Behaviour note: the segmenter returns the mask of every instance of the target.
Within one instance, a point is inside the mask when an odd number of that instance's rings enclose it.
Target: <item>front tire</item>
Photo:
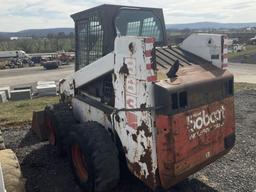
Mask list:
[[[75,125],[73,128],[74,131],[70,133],[69,140],[69,154],[71,165],[73,169],[74,174],[82,190],[89,192],[99,192],[110,191],[118,185],[120,174],[118,152],[116,147],[109,134],[105,128],[99,124],[95,122],[87,122],[87,123]]]

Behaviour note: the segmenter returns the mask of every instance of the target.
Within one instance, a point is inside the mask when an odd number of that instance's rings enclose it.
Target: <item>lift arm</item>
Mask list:
[[[112,52],[107,55],[99,59],[87,66],[83,68],[76,72],[75,71],[74,77],[76,89],[96,79],[101,76],[110,72],[114,70],[114,53]]]
[[[59,87],[59,93],[66,96],[70,97],[74,96],[74,88],[79,88],[103,75],[104,75],[114,70],[114,53],[112,52],[105,56],[86,66],[72,74],[68,76],[64,79],[60,80]]]

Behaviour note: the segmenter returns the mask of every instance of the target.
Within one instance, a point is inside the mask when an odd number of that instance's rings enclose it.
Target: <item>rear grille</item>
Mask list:
[[[157,108],[160,108],[157,111],[158,114],[172,115],[178,113],[208,104],[216,101],[220,101],[227,97],[233,96],[233,79],[230,79],[230,77],[224,77],[221,79],[211,79],[210,81],[186,84],[187,85],[178,86],[174,87],[164,83],[165,82],[158,82],[154,85],[155,87],[155,103]]]
[[[191,65],[191,63],[186,59],[184,54],[183,53],[183,52],[176,48],[167,47],[165,48],[156,48],[155,51],[156,58],[156,62],[158,69],[169,69],[175,62],[175,61],[179,60],[180,66],[183,67],[189,65]]]

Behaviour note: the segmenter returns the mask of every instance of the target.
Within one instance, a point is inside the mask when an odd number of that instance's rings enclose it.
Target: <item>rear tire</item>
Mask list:
[[[6,190],[8,191],[6,192],[25,192],[25,180],[22,175],[21,172],[20,166],[16,156],[12,150],[8,149],[4,150],[1,150],[0,153],[0,162],[2,167],[4,180]]]
[[[110,191],[118,185],[120,175],[118,153],[117,149],[109,134],[104,127],[99,124],[95,122],[88,122],[83,124],[77,124],[73,129],[74,131],[70,133],[69,140],[69,154],[71,165],[73,169],[74,174],[82,190],[89,192],[99,192]]]
[[[71,128],[76,122],[73,116],[72,112],[69,108],[69,106],[63,103],[59,103],[59,104],[48,106],[45,109],[45,116],[46,126],[48,130],[48,139],[50,144],[57,147],[58,154],[62,155],[65,154],[67,145],[63,142],[66,137],[67,137],[69,132]]]

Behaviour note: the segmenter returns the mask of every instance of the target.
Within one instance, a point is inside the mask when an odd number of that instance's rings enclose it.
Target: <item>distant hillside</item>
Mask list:
[[[72,33],[70,32],[74,32],[74,29],[72,28],[53,28],[49,29],[33,29],[25,30],[17,32],[0,32],[0,36],[5,37],[11,37],[15,36],[20,37],[45,37],[49,34],[56,34],[64,32],[66,35]]]
[[[167,24],[166,27],[168,29],[179,29],[177,30],[186,29],[234,29],[250,27],[256,27],[256,23],[223,23],[205,22],[200,22],[196,23],[178,24]],[[57,34],[63,32],[67,35],[74,31],[74,29],[72,28],[53,28],[49,29],[33,29],[25,30],[17,32],[0,32],[0,37],[7,37],[5,38],[14,37],[41,37],[45,37],[49,34]]]
[[[168,29],[203,29],[235,29],[251,27],[256,27],[256,23],[224,23],[206,22],[199,22],[195,23],[179,24],[167,24],[166,27]]]
[[[74,29],[72,28],[53,28],[51,29],[34,29],[19,31],[18,34],[22,36],[40,36],[44,37],[48,35],[49,34],[56,34],[64,32],[66,34],[71,34],[69,33],[74,32]]]

